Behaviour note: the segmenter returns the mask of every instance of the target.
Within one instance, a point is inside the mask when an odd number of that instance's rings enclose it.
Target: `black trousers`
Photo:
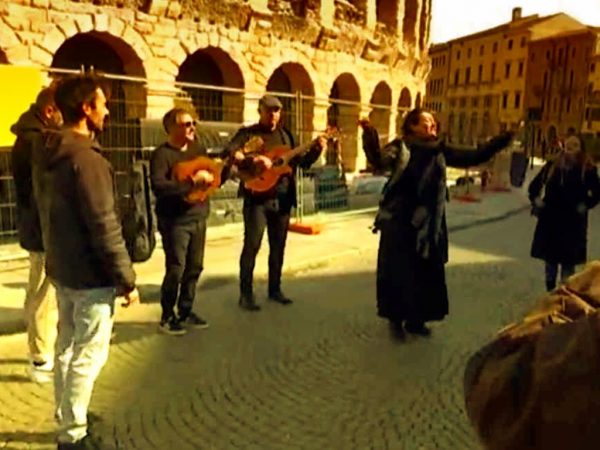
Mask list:
[[[165,275],[161,288],[162,320],[166,320],[175,315],[175,307],[180,318],[184,318],[191,312],[195,298],[197,282],[203,269],[203,262],[206,237],[206,220],[202,218],[195,221],[181,224],[168,221],[159,221],[159,231],[162,237],[163,248],[165,253]]]
[[[253,273],[257,254],[260,248],[265,228],[267,228],[269,244],[269,254],[268,263],[269,267],[268,286],[269,295],[280,292],[281,286],[281,277],[290,216],[289,211],[280,211],[276,200],[270,200],[256,204],[245,201],[243,210],[244,222],[244,243],[240,261],[240,290],[242,295],[253,295]]]

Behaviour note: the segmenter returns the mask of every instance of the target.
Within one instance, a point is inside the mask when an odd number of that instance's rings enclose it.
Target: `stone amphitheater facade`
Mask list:
[[[83,0],[8,0],[0,3],[0,63],[74,69],[87,65],[137,82],[144,79],[143,90],[124,85],[122,95],[129,106],[124,113],[126,117],[160,117],[173,103],[173,98],[185,88],[185,83],[222,89],[217,98],[220,111],[212,120],[247,123],[256,119],[257,98],[266,90],[301,94],[306,98],[311,129],[322,129],[331,113],[332,103],[338,102],[337,114],[346,118],[346,129],[355,128],[355,117],[369,113],[383,130],[394,134],[402,111],[419,103],[429,68],[427,52],[430,22],[431,0]],[[353,151],[355,159],[349,168],[358,170],[365,162]]]

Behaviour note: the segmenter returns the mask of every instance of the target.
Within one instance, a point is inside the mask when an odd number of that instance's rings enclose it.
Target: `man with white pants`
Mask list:
[[[58,449],[84,449],[97,447],[87,432],[87,412],[95,381],[108,356],[116,297],[122,295],[129,301],[135,300],[135,274],[123,240],[121,226],[116,214],[112,166],[102,157],[96,137],[101,132],[108,112],[105,95],[99,80],[87,74],[61,80],[57,88],[55,98],[66,125],[60,134],[47,143],[47,159],[44,165],[44,175],[49,207],[47,220],[41,220],[49,241],[46,250],[46,270],[56,289],[59,313],[58,332],[55,361],[55,384],[56,416],[59,422]]]

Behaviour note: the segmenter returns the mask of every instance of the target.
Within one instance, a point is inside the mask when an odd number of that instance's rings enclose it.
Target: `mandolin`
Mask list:
[[[173,167],[173,175],[177,181],[183,182],[190,179],[199,171],[204,170],[208,172],[213,176],[213,180],[210,184],[197,186],[185,196],[186,201],[193,203],[203,202],[219,188],[221,184],[221,175],[226,162],[219,158],[211,158],[207,156],[201,156],[187,161],[180,162]],[[254,152],[265,143],[259,138],[248,140],[244,147],[243,152]]]
[[[244,186],[249,190],[256,193],[262,193],[267,192],[275,187],[280,178],[285,175],[293,173],[293,170],[289,163],[294,157],[301,155],[307,152],[314,141],[307,144],[301,145],[291,150],[288,146],[278,146],[268,150],[262,151],[260,155],[268,157],[272,162],[272,167],[249,179],[244,182]],[[319,136],[327,139],[332,137],[339,132],[329,129]]]

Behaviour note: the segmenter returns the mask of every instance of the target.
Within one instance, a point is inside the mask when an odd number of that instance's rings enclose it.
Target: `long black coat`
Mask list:
[[[444,265],[448,259],[448,236],[445,217],[445,204],[447,200],[446,177],[446,165],[463,168],[478,165],[488,160],[498,151],[507,146],[511,138],[510,134],[503,134],[477,149],[467,150],[455,149],[440,141],[426,142],[415,140],[394,140],[380,150],[376,129],[367,128],[363,134],[363,146],[368,160],[376,169],[393,171],[385,187],[376,224],[381,233],[377,270],[377,301],[378,315],[395,322],[442,320],[448,313],[448,299]]]
[[[600,200],[600,184],[596,167],[591,165],[584,170],[580,164],[567,168],[553,167],[554,162],[548,162],[531,182],[529,188],[529,197],[532,202],[542,194],[542,190],[545,185],[545,193],[543,197],[544,206],[538,210],[538,218],[531,249],[531,256],[551,263],[576,264],[584,263],[587,258],[587,242],[588,210],[594,207]]]

